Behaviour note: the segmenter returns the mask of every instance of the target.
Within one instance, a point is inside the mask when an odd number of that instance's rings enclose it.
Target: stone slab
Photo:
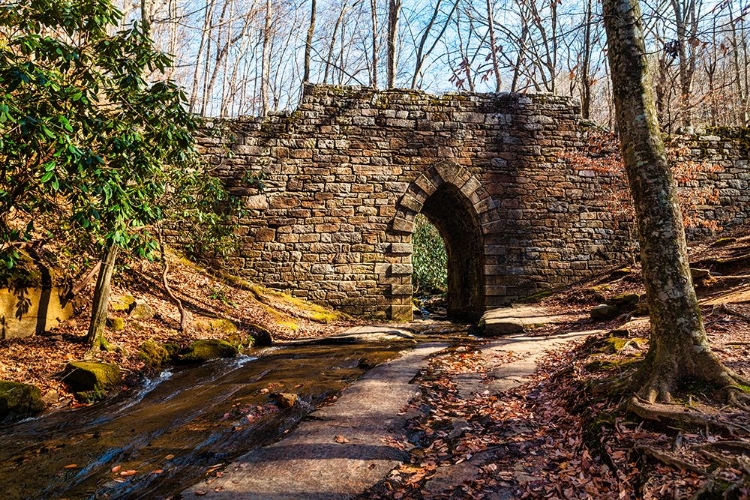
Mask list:
[[[407,452],[388,444],[401,437],[401,433],[408,417],[402,410],[419,392],[418,387],[409,383],[419,370],[426,365],[426,357],[447,346],[444,344],[425,344],[371,370],[361,379],[343,392],[335,404],[316,410],[286,438],[274,444],[252,452],[238,459],[227,467],[223,477],[205,481],[195,485],[182,493],[184,499],[202,498],[244,500],[249,499],[327,500],[348,499],[363,492],[388,474],[391,469],[409,458]]]

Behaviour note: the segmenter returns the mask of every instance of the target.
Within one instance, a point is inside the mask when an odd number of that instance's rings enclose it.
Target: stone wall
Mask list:
[[[501,305],[543,289],[564,284],[623,259],[627,237],[598,195],[601,179],[593,171],[570,168],[560,154],[578,143],[578,107],[566,98],[541,95],[493,94],[448,94],[438,97],[419,92],[307,87],[299,108],[293,114],[206,124],[210,132],[200,140],[205,153],[236,194],[246,197],[249,214],[241,226],[242,250],[234,263],[247,277],[311,300],[323,302],[353,314],[400,319],[411,318],[411,236],[415,214],[422,212],[442,231],[449,253],[449,307],[453,313],[475,316],[488,307]],[[262,192],[244,187],[241,178],[263,171],[265,188]]]
[[[565,160],[564,152],[574,150],[581,141],[577,103],[561,96],[498,94],[450,94],[435,96],[419,92],[307,86],[299,108],[292,113],[206,124],[206,133],[200,140],[202,151],[236,195],[245,197],[248,214],[239,230],[243,248],[232,263],[247,277],[317,302],[326,303],[351,314],[403,320],[411,319],[411,241],[416,213],[424,213],[441,232],[449,252],[449,313],[475,318],[488,307],[499,306],[547,288],[558,287],[625,260],[632,247],[625,222],[615,219],[606,195],[613,180],[586,166]],[[263,173],[264,191],[249,187],[242,180]]]

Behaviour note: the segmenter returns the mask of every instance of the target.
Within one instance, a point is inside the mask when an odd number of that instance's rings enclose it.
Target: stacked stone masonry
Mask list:
[[[469,317],[546,289],[561,286],[626,260],[632,248],[626,222],[613,217],[607,193],[610,179],[565,159],[565,153],[576,149],[582,137],[577,104],[568,98],[546,95],[448,93],[439,97],[416,91],[376,91],[372,89],[307,86],[298,109],[292,113],[207,123],[199,142],[204,155],[237,196],[244,196],[248,212],[238,232],[243,244],[232,264],[246,277],[355,315],[404,320],[412,319],[412,236],[415,215],[422,212],[442,232],[449,254],[448,312]],[[748,214],[747,187],[748,179],[747,150],[710,136],[695,146],[703,153],[710,152],[726,164],[728,175],[706,180],[722,184],[722,194],[743,202],[742,208],[730,210],[733,223],[741,223]],[[244,180],[263,173],[264,190],[248,186]]]

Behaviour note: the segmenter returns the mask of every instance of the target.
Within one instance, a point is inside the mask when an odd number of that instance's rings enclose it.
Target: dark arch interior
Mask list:
[[[454,185],[444,184],[424,202],[422,212],[439,231],[445,243],[448,261],[448,274],[447,311],[450,318],[476,320],[483,314],[485,302],[484,291],[484,260],[483,241],[480,223],[468,199]]]

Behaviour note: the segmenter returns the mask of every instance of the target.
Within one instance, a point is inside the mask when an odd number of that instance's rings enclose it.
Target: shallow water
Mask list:
[[[165,372],[134,390],[93,406],[58,412],[0,428],[0,489],[5,499],[81,498],[176,498],[176,494],[240,455],[279,438],[306,415],[372,367],[392,357],[412,344],[395,342],[390,344],[303,346],[271,348],[228,360],[217,360],[193,367],[179,367]],[[299,403],[284,410],[273,402],[273,392],[289,392],[299,395]]]

